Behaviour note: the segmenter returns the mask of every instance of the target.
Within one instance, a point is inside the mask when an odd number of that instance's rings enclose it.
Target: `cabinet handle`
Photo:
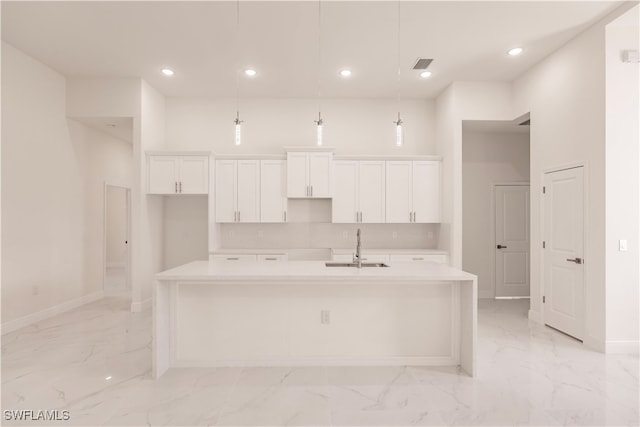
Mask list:
[[[173,192],[178,193],[178,183],[176,182],[174,182],[175,186],[175,191]]]
[[[238,212],[234,211],[234,222],[238,221],[237,220],[237,213]]]
[[[414,257],[413,259],[412,257],[412,260],[416,261],[420,261],[425,259],[423,258],[418,258]]]
[[[287,218],[286,211],[284,211],[283,214],[284,222],[287,222]]]
[[[182,182],[179,182],[179,192],[182,193]]]
[[[277,261],[277,258],[271,257],[266,257],[265,260],[270,261]]]
[[[313,186],[310,186],[310,191],[311,193],[310,194],[312,198],[313,196]]]
[[[409,222],[412,222],[412,212],[409,212]]]
[[[242,212],[238,211],[238,222],[242,221],[241,220],[241,213]]]
[[[227,257],[226,260],[235,261],[239,260],[239,258],[237,257]]]

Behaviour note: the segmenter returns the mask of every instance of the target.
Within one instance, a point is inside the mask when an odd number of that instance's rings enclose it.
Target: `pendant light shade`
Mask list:
[[[314,121],[315,122],[317,127],[316,130],[316,139],[318,147],[323,145],[323,120],[321,116],[321,113],[319,111],[318,120]]]

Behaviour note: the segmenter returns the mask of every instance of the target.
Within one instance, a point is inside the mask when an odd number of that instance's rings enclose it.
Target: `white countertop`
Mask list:
[[[196,261],[156,274],[156,279],[162,281],[227,281],[273,282],[320,281],[329,282],[333,281],[366,282],[386,282],[393,281],[410,282],[475,280],[476,276],[443,264],[433,263],[398,262],[388,263],[389,267],[364,267],[360,269],[351,267],[325,267],[325,261],[294,261],[271,263],[247,261],[230,262],[226,261]]]
[[[401,255],[405,254],[428,255],[448,255],[448,251],[436,249],[372,249],[362,248],[361,252],[364,254],[368,254],[373,255],[382,254]],[[355,247],[351,248],[333,248],[332,250],[333,254],[353,254],[355,251]]]

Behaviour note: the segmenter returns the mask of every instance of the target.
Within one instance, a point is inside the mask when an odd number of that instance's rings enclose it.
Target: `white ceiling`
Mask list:
[[[4,40],[67,76],[142,77],[167,96],[236,96],[236,71],[250,66],[258,69],[259,75],[253,79],[239,78],[240,97],[318,97],[318,79],[322,97],[397,97],[397,68],[398,2],[374,1],[322,1],[321,6],[321,64],[318,68],[318,1],[242,1],[240,7],[240,43],[236,50],[236,3],[215,1],[180,2],[176,1],[108,2],[79,1],[65,2],[2,1],[2,36]],[[452,81],[510,81],[593,23],[620,5],[620,1],[575,1],[561,2],[405,1],[400,4],[401,97],[434,98]],[[418,57],[433,58],[431,79],[422,80],[411,68]],[[526,50],[520,57],[508,57],[506,50],[520,45]],[[171,78],[162,77],[159,70],[165,66],[173,68],[177,74]],[[354,71],[350,79],[339,78],[338,69],[348,67]]]

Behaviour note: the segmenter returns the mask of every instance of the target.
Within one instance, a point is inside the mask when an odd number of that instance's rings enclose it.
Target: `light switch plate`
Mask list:
[[[628,251],[627,240],[619,240],[619,251]]]

